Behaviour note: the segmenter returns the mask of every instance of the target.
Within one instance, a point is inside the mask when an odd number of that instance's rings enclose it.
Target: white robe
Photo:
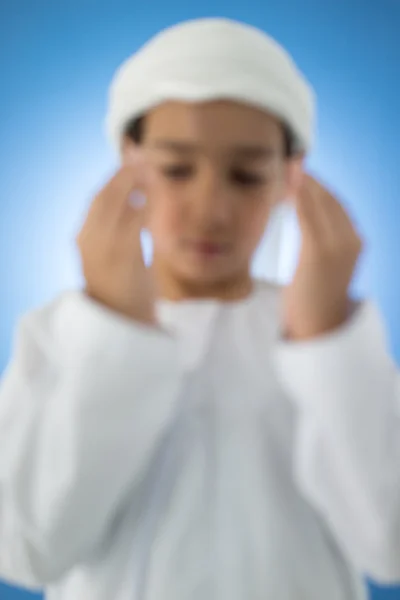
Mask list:
[[[50,305],[25,316],[19,326],[13,358],[2,382],[0,394],[0,578],[33,589],[44,586],[50,600],[358,600],[366,596],[363,573],[383,582],[400,581],[400,378],[388,351],[384,323],[373,301],[363,302],[346,325],[333,333],[311,341],[293,343],[280,337],[280,288],[260,281],[247,300],[226,304],[209,300],[159,303],[158,309],[164,332],[126,320],[93,303],[78,292],[67,293]]]

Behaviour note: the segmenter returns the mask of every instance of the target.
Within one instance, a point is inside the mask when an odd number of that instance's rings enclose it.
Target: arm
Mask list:
[[[101,542],[114,515],[145,470],[155,449],[172,418],[179,393],[181,378],[175,341],[159,330],[131,321],[96,304],[80,293],[70,293],[50,308],[26,317],[20,324],[14,356],[0,387],[0,576],[14,583],[37,587],[58,579]]]
[[[377,308],[369,301],[359,306],[347,323],[331,334],[303,342],[280,341],[276,350],[276,362],[281,381],[289,396],[297,406],[299,414],[295,463],[295,476],[302,491],[313,506],[321,513],[349,556],[360,570],[378,581],[395,584],[400,578],[400,376],[388,352],[384,326]]]

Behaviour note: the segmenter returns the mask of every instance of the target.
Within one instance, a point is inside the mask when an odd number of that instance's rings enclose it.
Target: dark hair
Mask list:
[[[143,116],[134,119],[129,122],[125,129],[125,136],[136,144],[138,145],[143,142],[144,132],[145,117]]]
[[[144,116],[133,119],[128,125],[125,130],[125,135],[136,144],[142,143],[144,135],[145,117]],[[289,158],[293,157],[296,153],[295,142],[294,137],[291,130],[286,124],[282,123],[283,132],[284,136],[284,144],[285,158]]]

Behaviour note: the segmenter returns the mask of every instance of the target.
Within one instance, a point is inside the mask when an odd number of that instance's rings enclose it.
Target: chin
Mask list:
[[[239,272],[236,265],[228,264],[214,264],[195,264],[191,261],[187,263],[183,262],[178,266],[177,264],[175,271],[177,278],[181,279],[182,283],[196,287],[200,287],[211,288],[225,285],[243,278],[243,273],[248,271],[243,269]]]
[[[181,251],[175,252],[159,252],[154,255],[154,264],[160,276],[160,280],[174,282],[173,288],[180,290],[179,294],[196,297],[217,296],[224,296],[230,289],[247,288],[249,277],[249,261],[236,253],[223,256],[205,256]]]

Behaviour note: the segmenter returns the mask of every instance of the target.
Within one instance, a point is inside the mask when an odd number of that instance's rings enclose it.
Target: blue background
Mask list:
[[[400,204],[399,199],[400,75],[400,2],[396,0],[248,0],[241,2],[229,0],[204,0],[202,6],[189,8],[189,3],[178,0],[145,2],[78,0],[0,0],[0,280],[2,284],[0,299],[0,372],[8,360],[13,328],[21,313],[52,298],[65,288],[80,284],[79,266],[73,240],[91,196],[113,170],[116,160],[106,141],[103,131],[107,87],[115,68],[145,40],[160,29],[183,19],[204,16],[229,16],[257,25],[273,35],[290,50],[316,89],[320,107],[317,145],[310,159],[311,167],[340,193],[369,244],[355,281],[360,293],[375,297],[387,320],[390,347],[400,363]],[[29,599],[31,595],[0,585],[0,600]],[[371,586],[373,598],[377,600],[400,598],[400,589],[382,590]]]

